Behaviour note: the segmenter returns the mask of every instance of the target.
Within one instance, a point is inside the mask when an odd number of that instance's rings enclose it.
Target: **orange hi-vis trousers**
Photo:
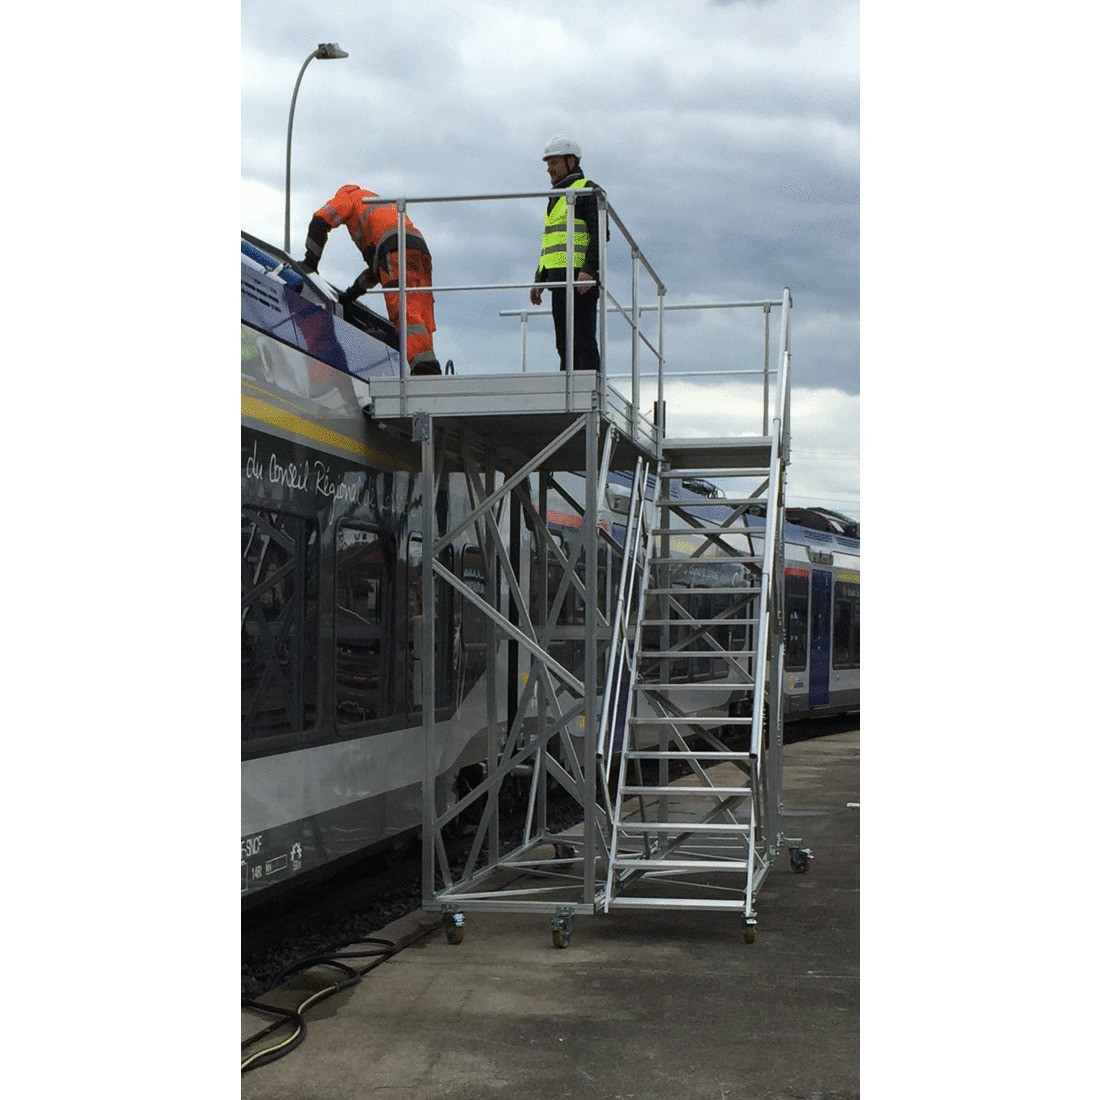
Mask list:
[[[410,366],[435,358],[432,335],[436,329],[434,314],[434,299],[431,291],[406,293],[406,353]],[[407,250],[406,255],[406,288],[432,286],[432,267],[430,255],[419,250]],[[392,252],[380,267],[381,285],[385,288],[398,286],[397,252]],[[396,291],[384,293],[388,315],[396,330],[400,333],[400,293]]]

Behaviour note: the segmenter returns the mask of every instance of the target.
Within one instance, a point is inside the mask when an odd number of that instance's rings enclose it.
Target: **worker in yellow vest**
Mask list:
[[[597,330],[599,289],[598,207],[595,195],[578,195],[575,204],[574,239],[574,313],[573,368],[579,370],[599,370],[600,364]],[[568,209],[566,197],[551,196],[548,201],[540,258],[534,283],[559,282],[566,280]],[[559,136],[549,142],[542,155],[553,189],[593,188],[598,186],[584,176],[580,167],[581,149],[573,139]],[[566,288],[550,287],[551,303],[560,368],[565,371],[567,354],[566,311]],[[530,299],[533,305],[541,305],[544,288],[537,285],[530,290]]]

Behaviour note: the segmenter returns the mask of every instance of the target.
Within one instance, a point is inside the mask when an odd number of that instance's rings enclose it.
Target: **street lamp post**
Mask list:
[[[323,60],[348,58],[349,54],[341,49],[337,43],[321,43],[305,60],[299,72],[292,96],[288,122],[286,156],[284,247],[284,252],[289,256],[290,246],[290,195],[291,173],[291,147],[294,110],[300,84],[306,68],[315,57]]]

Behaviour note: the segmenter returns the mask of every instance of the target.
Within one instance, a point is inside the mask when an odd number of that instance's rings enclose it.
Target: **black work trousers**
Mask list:
[[[586,283],[589,289],[583,294],[574,291],[574,315],[573,370],[600,370],[600,360],[597,336],[597,325],[599,298],[599,287],[596,282]],[[557,349],[560,362],[560,370],[566,370],[567,341],[566,336],[566,288],[550,288],[551,302]]]

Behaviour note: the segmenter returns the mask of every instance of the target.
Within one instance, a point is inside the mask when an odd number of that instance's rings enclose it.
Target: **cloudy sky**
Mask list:
[[[338,0],[313,8],[290,0],[244,0],[241,9],[241,228],[276,245],[283,242],[287,119],[293,87],[305,58],[320,42],[337,42],[350,56],[342,61],[311,61],[302,79],[294,114],[291,203],[291,255],[302,256],[309,217],[342,183],[355,182],[385,196],[415,198],[537,192],[548,187],[540,154],[551,135],[568,133],[581,143],[585,173],[605,188],[613,207],[666,287],[666,305],[777,299],[788,286],[794,299],[791,505],[816,503],[859,517],[859,330],[859,5],[852,0],[639,0],[576,5],[485,0],[387,5]],[[526,282],[534,271],[541,229],[541,200],[413,206],[411,214],[432,248],[436,285],[457,286]],[[525,291],[438,293],[436,351],[462,371],[516,370],[520,348],[519,321],[499,314],[526,306]],[[763,329],[759,314],[705,312],[670,314],[665,345],[669,373],[757,368],[761,358]],[[752,429],[761,404],[754,391],[713,373],[682,380],[674,401],[684,431],[721,435]],[[320,274],[343,288],[362,269],[358,254],[343,231],[331,236]],[[609,287],[621,303],[629,304],[629,253],[615,229],[608,247]],[[549,318],[532,319],[527,351],[530,370],[556,367]],[[609,373],[630,369],[627,332],[609,324]],[[640,303],[656,304],[656,290],[643,282]]]

